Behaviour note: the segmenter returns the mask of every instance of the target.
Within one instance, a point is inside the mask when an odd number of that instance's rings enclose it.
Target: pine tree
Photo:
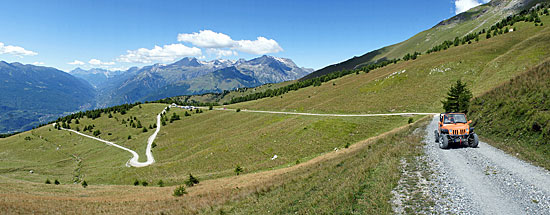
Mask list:
[[[443,107],[446,112],[468,113],[470,99],[472,98],[472,92],[467,88],[466,84],[461,82],[461,80],[457,80],[456,84],[452,85],[447,95],[446,100],[442,101]]]

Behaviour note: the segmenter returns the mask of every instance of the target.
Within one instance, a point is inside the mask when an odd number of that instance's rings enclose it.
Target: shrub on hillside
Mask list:
[[[56,179],[54,182],[55,185],[59,185],[61,183]]]
[[[134,186],[138,186],[140,184],[139,180],[135,179],[134,184]]]
[[[173,195],[177,197],[182,196],[185,194],[187,194],[187,191],[186,191],[184,186],[182,185],[174,189],[174,191]]]
[[[159,187],[164,187],[164,182],[161,180],[159,180],[157,184]]]
[[[81,185],[82,185],[83,188],[86,188],[88,185],[86,181],[84,180]]]
[[[45,182],[45,184],[51,184],[50,180],[48,178]]]
[[[144,181],[140,184],[142,184],[142,186],[148,186],[148,182]]]
[[[239,107],[237,110],[236,108],[236,112],[240,112],[241,110]]]
[[[185,181],[185,184],[189,187],[195,186],[194,185],[199,183],[199,180],[193,176],[191,175],[193,174],[189,174],[189,179]]]
[[[240,173],[244,172],[244,169],[241,167],[239,166],[241,165],[237,165],[234,171],[236,174],[236,175],[240,175]]]

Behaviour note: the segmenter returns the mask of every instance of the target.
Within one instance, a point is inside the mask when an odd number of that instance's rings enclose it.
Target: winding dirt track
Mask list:
[[[109,141],[104,140],[88,135],[79,132],[71,129],[60,128],[63,130],[69,131],[85,137],[93,139],[104,143],[108,145],[113,146],[126,151],[130,152],[133,156],[126,164],[127,167],[143,167],[151,165],[155,162],[152,152],[152,144],[156,138],[157,135],[160,130],[161,124],[161,114],[165,113],[166,107],[161,113],[157,115],[157,126],[155,131],[148,139],[147,143],[146,154],[147,160],[144,162],[139,162],[139,154],[132,150]],[[55,123],[52,125],[55,126]]]
[[[111,146],[130,152],[133,156],[126,164],[126,166],[131,167],[143,167],[151,165],[155,162],[152,152],[152,145],[157,135],[160,130],[161,124],[161,114],[166,113],[166,107],[161,113],[157,115],[157,127],[154,133],[148,138],[148,142],[146,150],[147,162],[139,162],[139,154],[132,150],[109,141],[104,140],[88,135],[79,132],[71,129],[60,128],[63,130],[73,132],[79,135],[99,141]],[[242,112],[261,113],[276,114],[295,115],[318,116],[346,117],[363,117],[386,116],[399,116],[422,115],[434,115],[438,113],[400,113],[378,114],[327,114],[305,113],[289,112],[269,111],[247,110],[241,110]],[[217,108],[213,110],[230,111],[237,111],[234,109]],[[204,109],[206,107],[198,107]]]

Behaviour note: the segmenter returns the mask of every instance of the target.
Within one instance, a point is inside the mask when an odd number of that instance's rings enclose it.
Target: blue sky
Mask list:
[[[145,1],[141,0],[47,1],[6,0],[2,2],[0,41],[0,60],[50,66],[66,71],[79,67],[87,68],[98,67],[113,69],[149,65],[155,63],[169,63],[186,56],[195,57],[205,60],[220,58],[226,59],[251,58],[265,54],[293,59],[299,66],[317,69],[406,39],[421,31],[430,28],[439,22],[473,6],[480,4],[483,0],[406,0],[384,1],[365,0],[273,1],[250,0],[230,1]]]

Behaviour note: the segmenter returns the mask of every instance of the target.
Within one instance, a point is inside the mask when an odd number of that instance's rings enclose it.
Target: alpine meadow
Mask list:
[[[398,20],[381,13],[404,13],[405,7],[393,12],[390,6],[413,4],[409,2],[341,2],[321,1],[314,4],[288,1],[198,2],[60,1],[58,5],[11,1],[6,5],[19,10],[30,10],[18,16],[13,12],[0,16],[10,22],[16,17],[24,23],[43,30],[24,30],[10,23],[0,35],[0,155],[0,212],[4,214],[550,214],[550,17],[550,0],[455,0],[444,3],[418,3],[411,9],[420,11],[416,25],[386,30],[381,23],[394,22],[387,27],[399,26]],[[408,37],[385,36],[375,31],[400,32]],[[431,7],[444,12],[431,14],[419,10]],[[35,7],[47,8],[55,14],[46,16]],[[368,14],[356,15],[358,8],[366,8]],[[21,17],[35,11],[38,17]],[[395,15],[402,20],[411,18],[406,15]]]

